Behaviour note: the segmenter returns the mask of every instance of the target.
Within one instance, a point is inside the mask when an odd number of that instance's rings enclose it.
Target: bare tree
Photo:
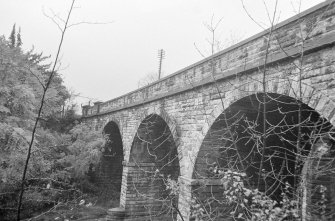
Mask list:
[[[69,25],[68,25],[72,11],[74,6],[75,0],[72,0],[70,8],[68,12],[66,20],[64,22],[64,26],[60,27],[61,33],[60,41],[58,47],[55,59],[48,79],[47,80],[45,84],[40,83],[43,89],[42,97],[40,103],[40,104],[36,118],[32,132],[31,137],[28,148],[27,153],[26,161],[24,167],[21,183],[21,188],[17,209],[17,220],[19,221],[20,220],[20,216],[22,201],[23,193],[24,195],[25,185],[26,175],[29,164],[29,159],[30,161],[32,147],[34,143],[35,137],[35,135],[39,122],[45,102],[45,98],[49,88],[51,84],[56,71],[56,69],[58,62],[59,56],[65,35],[66,32]]]
[[[229,38],[223,39],[225,40],[219,40],[220,36],[218,36],[218,32],[222,23],[223,19],[223,17],[219,18],[216,22],[215,16],[213,13],[209,22],[204,22],[203,24],[209,33],[209,38],[205,39],[209,47],[209,51],[205,49],[206,50],[201,50],[195,42],[194,46],[199,55],[204,58],[208,56],[208,55],[212,55],[224,49],[229,47],[238,42],[241,38],[239,35],[234,34],[230,33]]]
[[[159,80],[158,77],[158,73],[154,72],[151,72],[147,74],[138,81],[138,88],[144,87],[147,86],[152,83],[158,80]]]

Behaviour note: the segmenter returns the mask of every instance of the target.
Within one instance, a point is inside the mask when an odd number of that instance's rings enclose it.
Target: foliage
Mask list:
[[[227,207],[231,208],[229,214],[220,213],[235,220],[267,221],[278,221],[290,219],[290,220],[299,218],[299,204],[298,200],[288,196],[290,185],[286,182],[286,188],[282,193],[282,200],[279,202],[275,201],[265,194],[257,189],[249,188],[245,185],[246,179],[246,173],[229,170],[226,171],[220,170],[218,172],[221,185],[225,191],[222,192],[222,200],[221,207],[222,211],[226,211]],[[213,216],[202,202],[196,196],[192,196],[190,203],[192,220],[200,221],[201,220],[215,220],[219,217],[213,217]],[[170,195],[177,196],[180,194],[180,182],[167,178],[166,181],[166,188],[170,191]]]
[[[286,189],[282,193],[282,200],[278,202],[272,199],[264,193],[256,189],[249,188],[244,185],[246,176],[246,174],[234,171],[228,170],[224,172],[222,171],[219,172],[222,176],[221,180],[225,190],[223,193],[229,205],[233,207],[231,214],[233,217],[245,220],[255,220],[259,221],[274,220],[278,221],[281,220],[285,220],[288,218],[298,218],[299,216],[298,201],[289,197],[288,197],[290,185],[286,182]]]
[[[16,41],[16,47],[21,47],[22,43],[21,34],[21,28],[19,28],[19,32],[18,32],[16,37],[17,39],[16,38],[17,43]]]
[[[75,112],[75,106],[71,106],[68,110],[66,110],[64,114],[61,115],[57,114],[53,114],[46,117],[45,121],[42,121],[41,124],[44,128],[48,128],[54,131],[56,131],[60,133],[63,133],[68,134],[73,127],[79,122],[77,114]]]
[[[82,194],[81,189],[85,189],[84,180],[88,180],[87,172],[99,162],[101,150],[104,143],[102,137],[98,132],[92,133],[86,125],[76,125],[78,122],[74,103],[67,107],[70,93],[66,88],[60,75],[56,73],[51,83],[45,99],[45,104],[36,133],[36,139],[32,147],[31,158],[27,173],[25,194],[23,200],[23,217],[28,217],[35,212],[43,210],[60,202],[65,202]],[[20,31],[16,34],[15,25],[8,42],[4,37],[0,37],[0,169],[0,220],[12,220],[16,209],[17,199],[20,187],[22,173],[26,159],[28,146],[42,95],[44,83],[51,74],[48,70],[50,65],[46,63],[48,58],[41,53],[35,53],[33,48],[26,52],[20,47],[22,43]]]
[[[102,135],[102,134],[97,131],[91,131],[90,127],[84,124],[79,124],[70,131],[72,143],[68,146],[67,150],[68,152],[59,162],[64,165],[68,165],[64,169],[70,173],[70,177],[79,181],[86,176],[89,170],[93,170],[98,164],[105,144],[105,140]]]
[[[14,24],[10,35],[9,38],[10,43],[10,47],[15,47],[16,43],[16,24]]]

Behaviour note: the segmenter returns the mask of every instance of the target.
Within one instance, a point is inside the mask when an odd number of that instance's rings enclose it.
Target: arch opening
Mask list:
[[[175,208],[178,204],[178,196],[173,194],[167,187],[171,182],[177,181],[180,169],[176,145],[171,132],[166,122],[159,115],[153,114],[146,117],[141,123],[134,138],[131,149],[130,157],[128,165],[127,191],[126,210],[129,215],[136,220],[145,217],[152,219],[165,219],[169,220],[177,218]]]
[[[325,177],[314,173],[310,176],[303,172],[306,167],[306,160],[328,159],[326,172],[335,171],[332,165],[334,161],[334,149],[333,126],[310,107],[290,97],[276,94],[263,94],[259,93],[245,97],[235,102],[222,113],[215,121],[206,135],[200,148],[194,167],[193,177],[196,181],[193,187],[193,195],[207,211],[219,220],[225,217],[231,217],[232,207],[224,193],[228,187],[223,185],[224,175],[237,173],[244,174],[242,178],[244,187],[253,190],[257,189],[276,202],[278,206],[282,206],[284,196],[292,199],[301,193],[301,185],[309,179],[310,186],[309,191],[310,195],[305,197],[306,205],[316,216],[320,215],[320,211],[311,205],[321,198],[317,193],[311,194],[311,189],[317,190],[318,186],[323,185],[328,188],[327,208],[325,212],[329,214],[334,213],[331,204],[335,202],[335,193],[333,189],[335,179],[328,179],[326,183],[322,181]],[[318,158],[315,150],[319,143],[325,144],[326,136],[328,148],[324,154]],[[250,206],[251,200],[247,200],[246,206]]]
[[[103,130],[103,132],[106,142],[98,169],[97,182],[102,186],[102,190],[100,194],[99,200],[109,208],[118,207],[120,204],[120,198],[122,178],[123,167],[122,163],[124,159],[123,152],[123,146],[121,134],[118,126],[115,122],[111,121],[107,123]]]

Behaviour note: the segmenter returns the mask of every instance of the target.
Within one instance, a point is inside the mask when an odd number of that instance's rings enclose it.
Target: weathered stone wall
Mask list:
[[[166,121],[174,135],[174,140],[179,143],[179,151],[181,162],[181,174],[191,177],[192,171],[192,166],[189,159],[185,162],[186,157],[181,156],[189,156],[191,160],[194,159],[200,145],[210,126],[214,121],[222,112],[224,107],[228,107],[231,103],[244,97],[258,92],[262,92],[262,84],[258,81],[252,81],[249,79],[260,79],[259,71],[255,71],[248,74],[224,81],[220,81],[217,85],[220,89],[223,100],[217,95],[216,88],[212,85],[208,84],[175,96],[165,97],[164,99],[106,114],[96,115],[85,118],[85,120],[100,130],[107,122],[117,119],[119,123],[119,127],[123,138],[123,142],[125,161],[129,159],[130,148],[135,134],[139,125],[145,117],[151,114],[156,114],[163,117]],[[335,76],[334,72],[335,68],[334,47],[330,47],[323,50],[305,56],[305,65],[310,67],[306,77],[303,81],[303,99],[306,104],[315,109],[323,116],[334,124],[334,95],[335,91],[332,84]],[[276,93],[294,97],[297,91],[296,87],[296,75],[291,72],[294,67],[293,63],[286,61],[268,70],[267,92]],[[322,66],[322,64],[328,64],[328,66]]]
[[[259,92],[263,92],[262,75],[266,46],[267,30],[240,43],[186,68],[155,83],[115,99],[87,108],[87,115],[83,116],[83,120],[89,123],[97,130],[101,130],[110,121],[116,122],[121,132],[125,163],[129,162],[130,152],[133,140],[140,123],[152,113],[162,117],[169,127],[178,150],[181,180],[185,181],[184,192],[179,199],[179,205],[183,213],[188,213],[187,205],[190,195],[193,167],[202,142],[212,124],[221,113],[234,102],[242,98]],[[335,46],[335,6],[327,1],[299,15],[277,25],[272,38],[267,62],[266,87],[267,92],[285,95],[295,98],[300,98],[305,103],[335,125]],[[121,206],[126,207],[126,196],[129,189],[128,179],[130,167],[123,167],[123,172],[121,196]],[[301,73],[302,82],[302,95],[299,94],[299,77]],[[304,38],[309,33],[305,41],[301,45],[301,32]],[[214,76],[211,67],[211,62],[215,62]],[[303,72],[298,68],[302,61],[303,65]],[[300,56],[302,50],[304,55],[302,60]]]
[[[215,68],[216,78],[225,77],[233,77],[237,74],[252,70],[263,64],[266,51],[267,40],[266,40],[268,31],[264,31],[214,55],[196,63],[143,88],[134,91],[122,96],[100,104],[88,109],[88,115],[96,114],[98,109],[102,113],[114,110],[123,109],[129,106],[140,105],[144,102],[149,102],[154,99],[160,99],[171,94],[175,94],[186,89],[191,89],[195,86],[201,85],[212,80],[212,74],[211,63],[215,60]],[[296,54],[300,52],[301,36],[301,31],[304,38],[308,35],[304,46],[306,51],[312,48],[320,46],[320,44],[330,43],[334,41],[330,33],[335,30],[334,11],[334,5],[329,6],[329,0],[294,17],[276,25],[270,44],[268,62],[274,63],[286,58],[287,54],[292,55]]]

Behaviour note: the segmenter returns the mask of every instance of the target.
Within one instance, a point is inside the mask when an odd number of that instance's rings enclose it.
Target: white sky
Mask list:
[[[262,31],[246,14],[242,6],[241,0],[77,0],[76,5],[80,7],[74,11],[71,21],[75,23],[80,21],[99,22],[106,22],[113,21],[113,23],[104,25],[83,25],[71,27],[66,34],[62,52],[62,64],[65,69],[61,71],[67,86],[86,97],[95,98],[104,101],[114,98],[138,88],[138,81],[148,73],[157,72],[158,68],[157,50],[163,48],[166,52],[166,57],[163,63],[163,72],[167,75],[203,59],[195,49],[194,42],[208,56],[209,46],[206,42],[209,33],[204,26],[203,22],[209,22],[213,13],[216,19],[223,17],[218,33],[217,39],[223,42],[238,39],[242,40],[252,35]],[[21,28],[24,49],[28,50],[34,45],[37,52],[43,51],[45,55],[55,55],[60,37],[60,33],[55,25],[43,15],[42,9],[50,15],[50,9],[64,17],[70,5],[70,0],[0,0],[0,35],[9,36],[14,23]],[[269,24],[263,0],[244,0],[246,8],[257,21],[262,21]],[[280,14],[280,21],[295,15],[299,4],[299,0],[279,0],[278,10]],[[302,11],[323,1],[321,0],[302,0],[301,9]],[[272,12],[274,0],[264,0]],[[78,103],[87,103],[88,99],[80,98]]]

